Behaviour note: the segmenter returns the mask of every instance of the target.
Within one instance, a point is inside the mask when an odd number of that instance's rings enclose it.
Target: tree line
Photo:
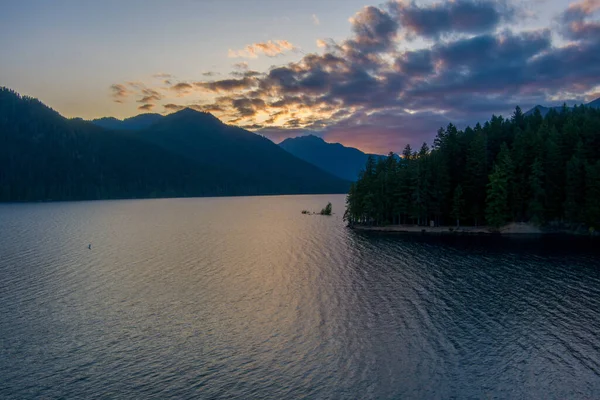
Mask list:
[[[574,228],[579,227],[600,228],[600,110],[584,106],[564,107],[550,111],[543,117],[537,108],[528,116],[517,106],[510,119],[493,115],[489,121],[461,130],[452,124],[439,129],[431,147],[425,142],[417,152],[408,144],[404,149],[400,160],[391,153],[387,158],[377,161],[373,157],[369,158],[357,182],[352,185],[348,194],[345,218],[350,224],[384,225],[389,224],[408,224],[429,225],[433,220],[436,225],[488,225],[496,228],[511,222],[529,222],[541,226],[550,225]]]

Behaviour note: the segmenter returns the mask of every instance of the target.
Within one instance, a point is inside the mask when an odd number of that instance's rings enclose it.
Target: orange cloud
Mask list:
[[[584,0],[582,1],[577,3],[573,3],[569,5],[569,9],[572,10],[576,9],[581,11],[588,15],[591,14],[600,9],[600,0]]]
[[[269,57],[274,57],[288,51],[296,49],[296,48],[293,44],[286,40],[280,40],[272,41],[270,40],[265,42],[254,43],[246,46],[243,50],[228,50],[228,57],[233,58],[257,58],[259,54],[263,54]]]
[[[112,92],[111,96],[113,97],[113,101],[119,103],[123,103],[124,99],[126,99],[132,93],[125,85],[121,84],[114,84],[109,87]]]

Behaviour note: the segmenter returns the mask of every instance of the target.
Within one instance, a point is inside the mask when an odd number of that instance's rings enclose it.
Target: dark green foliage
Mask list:
[[[584,193],[585,187],[585,161],[582,157],[583,148],[581,144],[578,145],[578,150],[567,163],[566,174],[566,185],[565,190],[566,198],[564,206],[564,211],[566,219],[573,222],[582,222],[584,214],[582,205],[584,204],[585,197]]]
[[[460,219],[462,218],[464,211],[464,201],[462,188],[459,184],[455,189],[453,199],[452,215],[456,220],[456,226],[459,227],[460,225]]]
[[[486,219],[487,223],[494,227],[499,227],[507,222],[508,218],[508,209],[507,205],[508,199],[507,181],[502,169],[496,166],[493,173],[489,176],[490,180],[487,191],[486,208]]]
[[[550,109],[544,116],[537,110],[525,114],[517,107],[510,120],[494,115],[489,122],[461,131],[451,124],[439,129],[431,150],[424,144],[419,152],[414,152],[410,145],[406,146],[399,161],[379,160],[371,159],[348,194],[345,218],[349,223],[377,224],[410,224],[429,225],[432,220],[438,225],[461,224],[500,226],[512,221],[530,222],[538,225],[553,224],[576,226],[583,224],[596,228],[600,227],[600,110],[589,107],[581,107]]]
[[[332,215],[332,205],[329,201],[325,208],[323,208],[320,212],[321,215],[325,215],[328,216]]]
[[[597,161],[593,164],[588,164],[586,167],[586,190],[585,192],[586,196],[585,217],[587,224],[597,230],[600,229],[600,161]]]
[[[222,124],[214,117],[189,110],[158,119],[150,128],[136,132],[107,130],[80,119],[66,119],[34,98],[20,96],[9,89],[0,88],[0,201],[33,201],[236,195],[297,193],[322,193],[345,192],[350,185],[311,165],[292,156],[267,139],[243,130]]]
[[[528,217],[530,221],[537,225],[542,225],[544,222],[544,215],[545,213],[544,206],[546,199],[546,194],[544,186],[544,176],[543,165],[539,158],[536,158],[531,168],[531,173],[529,179],[530,196],[528,208]]]

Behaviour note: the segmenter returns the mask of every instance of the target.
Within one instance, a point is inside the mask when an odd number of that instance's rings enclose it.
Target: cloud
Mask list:
[[[161,96],[149,95],[150,96],[145,96],[136,102],[141,103],[153,103],[158,101],[161,100],[162,97]]]
[[[155,74],[151,77],[158,79],[166,79],[173,78],[173,75],[172,75],[168,73],[158,73],[156,74]]]
[[[243,50],[228,50],[228,57],[233,58],[257,58],[259,54],[263,54],[269,57],[274,57],[284,53],[287,51],[295,50],[296,48],[293,44],[286,40],[278,40],[272,41],[271,40],[264,42],[254,43],[246,46]]]
[[[170,87],[170,90],[174,91],[181,95],[187,94],[191,91],[192,91],[194,87],[192,84],[185,82],[180,82]]]
[[[314,25],[320,25],[320,21],[317,15],[316,14],[312,14],[311,19]]]
[[[125,85],[121,84],[114,84],[110,86],[111,94],[112,97],[114,102],[121,103],[132,93]]]
[[[423,7],[412,1],[393,1],[389,3],[389,8],[399,22],[402,29],[412,36],[422,36],[427,38],[436,39],[443,35],[454,33],[478,34],[492,31],[504,20],[511,21],[514,17],[514,11],[505,3],[501,1],[463,0],[434,3]]]
[[[379,52],[391,49],[394,40],[397,34],[398,24],[389,13],[376,7],[368,6],[357,13],[350,20],[354,37],[346,42],[346,46],[352,48],[361,53],[368,52]]]
[[[147,103],[149,104],[144,104],[138,107],[138,110],[145,111],[150,111],[156,106],[153,104]]]
[[[438,128],[451,122],[461,127],[488,119],[493,114],[509,114],[517,104],[526,109],[536,104],[554,104],[553,99],[591,100],[600,87],[600,34],[596,34],[596,14],[600,8],[600,0],[590,0],[574,3],[557,13],[554,23],[545,28],[529,30],[509,24],[516,21],[515,13],[506,3],[472,0],[456,0],[452,2],[422,5],[413,1],[393,2],[381,7],[364,7],[351,18],[349,36],[344,40],[318,40],[319,53],[308,53],[295,61],[275,65],[263,72],[250,70],[246,62],[234,64],[230,79],[187,81],[165,87],[149,88],[137,81],[111,87],[114,100],[120,100],[132,96],[144,104],[162,104],[166,113],[187,107],[218,114],[224,121],[250,127],[259,133],[276,140],[294,135],[315,133],[327,139],[381,153],[400,151],[408,142],[415,147],[433,138]],[[203,96],[207,103],[182,105],[173,99],[183,93]],[[266,54],[264,47],[251,45],[245,54]],[[413,40],[407,48],[406,35],[426,40]]]
[[[203,71],[202,76],[207,77],[211,77],[216,76],[221,74],[219,72],[207,71],[208,72],[204,72]]]
[[[257,81],[250,77],[244,77],[240,79],[227,79],[215,81],[203,82],[197,82],[194,84],[198,87],[214,92],[228,92],[232,91],[249,89],[257,85]]]
[[[143,97],[140,99],[136,101],[139,103],[154,103],[160,101],[163,97],[158,91],[148,88],[144,88],[140,90],[140,92]]]
[[[168,112],[172,112],[182,110],[182,109],[187,108],[186,107],[182,105],[172,104],[174,103],[169,103],[163,105],[165,111]]]
[[[262,99],[254,98],[236,98],[231,101],[232,106],[238,111],[238,115],[242,117],[254,116],[258,110],[264,109],[265,103]]]
[[[582,40],[600,37],[600,21],[589,21],[590,17],[598,11],[600,10],[600,0],[584,0],[582,1],[570,4],[568,8],[560,15],[559,22],[561,25],[561,32],[567,39]]]

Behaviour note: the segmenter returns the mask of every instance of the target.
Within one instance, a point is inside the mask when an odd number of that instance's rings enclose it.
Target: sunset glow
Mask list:
[[[0,83],[24,93],[34,95],[69,117],[95,118],[104,116],[127,117],[145,112],[168,113],[187,107],[209,112],[228,123],[238,125],[278,141],[291,136],[312,134],[374,152],[399,151],[407,143],[418,144],[432,139],[438,127],[452,122],[462,127],[488,118],[493,114],[509,114],[517,104],[525,110],[535,105],[563,101],[573,104],[595,99],[600,91],[600,0],[587,0],[566,4],[562,1],[490,2],[459,0],[453,2],[391,1],[375,6],[356,1],[312,2],[296,5],[265,0],[244,6],[235,1],[205,2],[181,1],[167,7],[157,2],[109,2],[103,6],[63,1],[44,6],[28,1],[11,4],[0,18],[0,48],[5,56],[0,71]],[[102,13],[108,24],[87,23],[86,13]],[[20,27],[33,25],[27,33]],[[236,14],[227,12],[235,5]]]

